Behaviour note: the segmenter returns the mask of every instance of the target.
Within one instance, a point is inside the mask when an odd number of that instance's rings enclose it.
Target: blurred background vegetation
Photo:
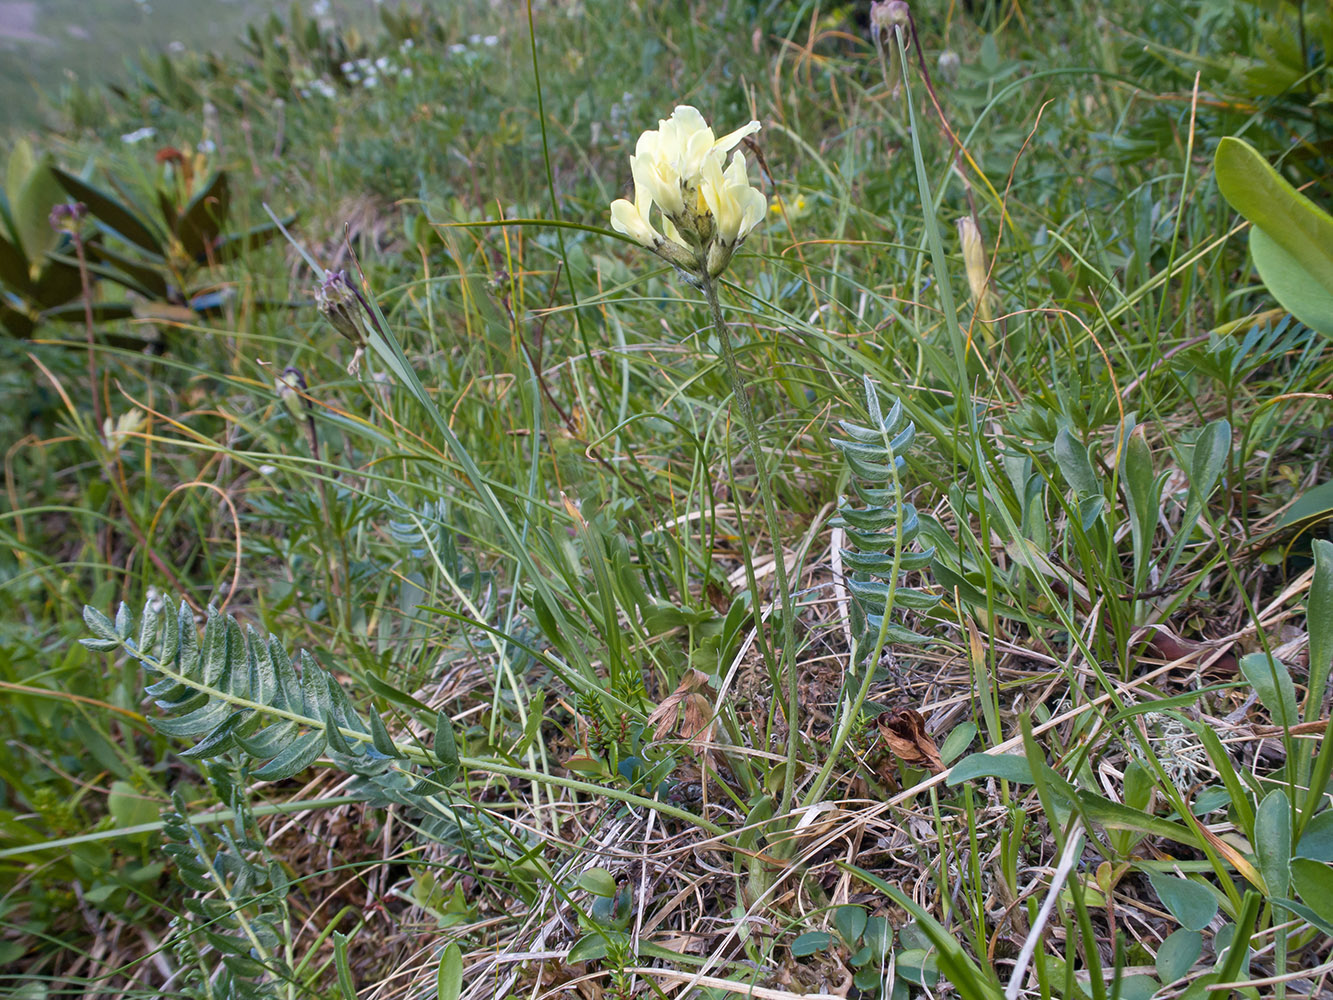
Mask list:
[[[995,997],[1050,890],[1054,912],[1032,973],[1043,996],[1184,994],[1228,977],[1301,975],[1329,954],[1333,823],[1308,737],[1326,732],[1328,575],[1311,584],[1332,513],[1328,340],[1273,306],[1210,170],[1220,137],[1240,134],[1314,200],[1330,203],[1330,14],[1318,5],[1234,0],[1124,5],[1062,0],[919,3],[907,70],[871,39],[868,3],[554,1],[518,3],[1,2],[6,156],[0,238],[0,961],[23,994],[213,995],[222,968],[238,996],[430,995],[446,940],[467,954],[470,996],[535,995],[590,975],[607,997],[646,989],[628,970],[649,963],[797,993],[842,984],[900,1000],[948,978],[963,996]],[[697,104],[722,133],[754,116],[765,123],[749,169],[770,198],[769,218],[734,262],[724,302],[750,378],[786,536],[767,538],[708,314],[691,288],[607,230],[607,203],[627,192],[634,141],[679,103]],[[210,604],[275,637],[308,679],[349,692],[336,709],[353,733],[373,714],[413,757],[398,783],[366,771],[366,747],[319,746],[310,770],[261,772],[236,743],[154,726],[188,704],[119,651],[130,621],[83,623],[84,606],[111,615],[122,601],[202,623]],[[842,565],[838,497],[889,477],[887,453],[848,445],[841,423],[917,429],[900,474],[919,515],[904,583],[932,595],[899,616],[931,642],[858,664],[844,583],[877,584]],[[776,551],[798,579],[803,763],[783,759],[785,727],[764,613]],[[316,308],[325,269],[346,271],[403,352],[357,352]],[[653,711],[706,693],[730,742],[710,758]],[[804,813],[774,814],[788,768],[799,768]],[[884,529],[903,496],[866,499]],[[868,380],[903,408],[884,422]],[[964,764],[958,781],[930,785],[934,769]],[[489,966],[498,953],[556,955]],[[1067,851],[1071,882],[1050,882]]]
[[[61,101],[71,93],[90,86],[122,85],[133,77],[133,69],[127,65],[145,53],[180,53],[188,50],[235,56],[245,27],[275,13],[288,15],[292,0],[212,0],[202,3],[191,0],[1,0],[0,5],[0,129],[27,128],[58,120]],[[375,3],[350,0],[328,0],[304,7],[307,13],[351,27],[365,28],[376,24]]]

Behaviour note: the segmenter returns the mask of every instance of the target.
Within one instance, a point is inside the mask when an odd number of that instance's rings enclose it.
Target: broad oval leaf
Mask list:
[[[1054,455],[1061,472],[1067,483],[1075,492],[1078,497],[1085,498],[1102,494],[1102,486],[1094,471],[1086,449],[1067,428],[1062,428],[1057,435],[1054,445]]]
[[[607,933],[603,931],[590,933],[581,938],[574,944],[565,960],[567,964],[573,964],[597,961],[605,958],[607,954]]]
[[[1202,935],[1197,931],[1180,928],[1168,936],[1158,948],[1155,961],[1156,969],[1163,985],[1169,985],[1184,976],[1192,967],[1202,953],[1203,941]]]
[[[1292,823],[1290,804],[1282,789],[1274,789],[1265,796],[1255,814],[1254,845],[1258,866],[1270,896],[1287,896],[1290,882]]]
[[[1241,658],[1239,666],[1246,679],[1254,688],[1262,705],[1268,710],[1274,725],[1285,728],[1296,725],[1298,720],[1295,690],[1288,668],[1281,661],[1262,652],[1248,654]]]
[[[463,965],[462,952],[457,942],[450,942],[441,953],[437,974],[437,1000],[457,1000],[461,996]]]
[[[1238,138],[1222,138],[1215,155],[1215,173],[1219,189],[1228,202],[1253,225],[1250,244],[1256,267],[1268,288],[1278,302],[1309,327],[1333,337],[1333,218],[1294,188],[1253,147]]]
[[[151,823],[158,819],[161,809],[159,803],[149,796],[142,793],[126,781],[118,780],[112,783],[107,799],[107,811],[117,827],[130,827]]]
[[[1191,458],[1189,487],[1201,501],[1205,501],[1212,492],[1225,467],[1231,451],[1232,430],[1228,421],[1222,417],[1207,424],[1195,441]]]
[[[582,872],[577,881],[579,887],[597,896],[607,898],[614,897],[617,890],[617,884],[615,878],[605,868],[595,867]]]
[[[1333,925],[1333,869],[1330,865],[1306,858],[1296,858],[1291,861],[1292,885],[1302,901],[1327,924]]]
[[[869,948],[877,961],[887,954],[892,946],[893,936],[893,929],[886,918],[881,916],[869,917],[863,934],[865,946]]]
[[[1295,856],[1333,864],[1333,810],[1326,810],[1313,817],[1307,825],[1294,852]]]
[[[838,907],[834,913],[834,925],[841,937],[850,947],[855,945],[861,938],[867,923],[867,914],[865,908],[857,905],[844,905]]]
[[[833,938],[829,933],[821,931],[811,931],[800,935],[791,944],[791,954],[795,957],[807,957],[826,949],[832,944]]]
[[[1250,250],[1255,266],[1265,286],[1279,304],[1307,326],[1327,336],[1333,336],[1333,289],[1320,284],[1298,259],[1265,230],[1255,228],[1250,234]]]
[[[976,753],[965,758],[950,770],[946,781],[950,787],[972,779],[987,777],[994,777],[1018,783],[1030,784],[1034,781],[1031,767],[1025,755],[1019,754],[992,755],[983,753]]]
[[[939,751],[942,760],[946,765],[957,758],[975,739],[978,729],[974,723],[964,722],[953,728],[940,746]]]
[[[1162,873],[1150,872],[1149,879],[1160,900],[1186,930],[1202,931],[1218,912],[1218,900],[1210,890],[1191,880]]]
[[[939,973],[937,960],[934,952],[924,949],[907,949],[898,953],[895,957],[896,968],[899,975],[908,982],[928,987],[934,986],[938,981]]]

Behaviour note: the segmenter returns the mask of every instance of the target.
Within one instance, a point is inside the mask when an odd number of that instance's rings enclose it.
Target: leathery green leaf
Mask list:
[[[1251,250],[1256,266],[1267,287],[1280,304],[1312,329],[1333,337],[1333,218],[1294,188],[1253,147],[1238,138],[1222,138],[1215,155],[1215,173],[1219,189],[1228,202],[1252,224]]]
[[[461,994],[462,984],[463,961],[461,950],[457,942],[450,942],[442,951],[437,971],[437,1000],[458,1000]]]

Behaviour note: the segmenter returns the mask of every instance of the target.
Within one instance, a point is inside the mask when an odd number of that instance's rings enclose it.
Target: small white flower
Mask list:
[[[498,44],[498,36],[494,35],[487,35],[481,40],[486,47],[493,47]]]
[[[482,36],[479,34],[473,34],[469,36],[467,40],[469,44],[474,45],[480,44],[482,40]]]
[[[456,55],[461,54],[467,51],[467,46],[462,43],[453,43],[448,48],[449,54]]]
[[[363,82],[364,89],[372,89],[378,85],[378,79],[373,73],[372,75],[367,76]]]
[[[380,73],[384,73],[390,70],[391,64],[388,58],[389,57],[381,56],[374,61],[374,66]]]
[[[136,144],[145,140],[150,139],[156,136],[156,129],[146,126],[122,135],[120,140],[126,144]]]
[[[205,139],[197,144],[197,151],[206,154],[213,154],[216,150],[216,143],[211,139]]]

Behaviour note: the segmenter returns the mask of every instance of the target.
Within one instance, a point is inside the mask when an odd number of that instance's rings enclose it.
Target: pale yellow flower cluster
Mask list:
[[[630,163],[635,185],[634,202],[620,198],[610,205],[612,226],[689,274],[720,275],[736,249],[765,216],[767,201],[762,192],[750,185],[744,155],[737,149],[728,165],[725,156],[746,137],[761,129],[755,120],[718,139],[696,108],[678,105],[671,117],[640,136]],[[655,205],[660,212],[662,232],[653,225],[650,216]]]

